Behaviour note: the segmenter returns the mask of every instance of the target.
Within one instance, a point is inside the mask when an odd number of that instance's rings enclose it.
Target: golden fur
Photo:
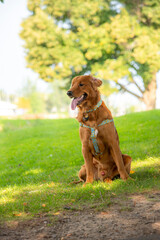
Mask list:
[[[91,112],[87,114],[88,119],[86,119],[86,111],[93,109],[96,104],[100,101],[100,94],[98,89],[101,85],[102,81],[93,77],[90,75],[76,76],[72,81],[72,85],[67,94],[71,97],[78,99],[82,96],[86,95],[83,101],[77,105],[79,111],[78,113],[77,120],[82,123],[88,126],[93,127],[98,130],[97,140],[100,151],[104,153],[101,155],[95,155],[95,150],[91,138],[91,130],[88,128],[80,127],[80,137],[82,144],[82,153],[84,158],[85,164],[81,168],[79,172],[79,178],[87,183],[91,183],[95,180],[99,180],[103,181],[107,178],[113,179],[116,175],[120,175],[120,176],[124,181],[129,177],[131,162],[131,157],[127,155],[122,154],[120,150],[119,144],[119,140],[118,135],[113,122],[97,127],[102,121],[108,119],[113,119],[110,110],[106,106],[103,101],[101,105],[96,111]]]

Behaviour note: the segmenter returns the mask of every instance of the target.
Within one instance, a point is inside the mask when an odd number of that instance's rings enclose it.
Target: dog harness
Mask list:
[[[95,155],[101,155],[104,153],[102,152],[101,152],[98,146],[98,144],[96,138],[97,134],[96,133],[96,129],[93,127],[88,126],[84,124],[80,123],[80,126],[83,127],[91,129],[91,137],[93,144],[95,152]],[[114,119],[107,119],[103,121],[96,127],[99,127],[103,125],[107,124],[114,121],[112,120]],[[95,107],[93,107],[95,108],[87,111],[86,110],[87,114],[89,112],[95,111],[98,107],[100,107],[102,103],[102,100],[101,99]]]
[[[86,111],[86,113],[87,113],[97,110],[98,107],[100,107],[102,103],[102,98],[93,109]]]

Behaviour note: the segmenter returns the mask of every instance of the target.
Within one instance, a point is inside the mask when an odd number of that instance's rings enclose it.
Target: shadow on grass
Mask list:
[[[16,216],[21,217],[43,212],[55,212],[61,210],[65,207],[69,209],[80,209],[86,207],[95,207],[97,208],[106,207],[112,203],[112,199],[118,196],[126,197],[126,194],[131,194],[137,192],[149,191],[155,189],[160,189],[160,164],[158,159],[152,159],[154,158],[146,160],[140,167],[139,161],[135,162],[134,167],[135,173],[131,175],[134,180],[128,180],[125,182],[120,179],[114,181],[110,184],[99,182],[94,182],[93,185],[90,184],[85,187],[81,184],[77,185],[69,185],[70,179],[65,177],[68,171],[71,175],[72,169],[67,169],[62,173],[64,174],[62,182],[58,182],[57,177],[56,180],[50,181],[25,184],[9,186],[0,190],[0,210],[2,218],[11,218]],[[76,174],[73,176],[76,177]]]
[[[159,153],[159,146],[160,138],[159,133],[160,127],[159,123],[160,111],[152,111],[150,112],[130,115],[115,119],[115,120],[120,137],[121,149],[124,154],[129,154],[133,159],[132,168],[135,172],[132,176],[136,181],[128,180],[126,183],[121,180],[115,180],[110,185],[105,183],[97,182],[84,188],[82,184],[76,185],[70,185],[69,183],[77,178],[77,173],[84,161],[81,152],[81,144],[79,139],[78,126],[74,120],[67,119],[67,120],[28,121],[28,124],[24,121],[3,121],[4,129],[1,133],[0,144],[1,151],[0,155],[1,161],[0,184],[1,185],[0,194],[0,215],[3,217],[12,217],[19,213],[23,213],[22,215],[30,215],[41,212],[57,211],[65,206],[72,208],[80,208],[84,206],[91,207],[97,205],[108,206],[112,201],[113,197],[141,191],[151,190],[155,188],[160,190]]]

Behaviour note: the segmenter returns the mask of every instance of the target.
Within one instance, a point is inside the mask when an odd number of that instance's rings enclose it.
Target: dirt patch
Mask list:
[[[49,216],[45,215],[27,221],[19,222],[6,223],[0,226],[0,240],[23,240],[27,239],[34,240],[44,239],[67,240],[77,240],[81,239],[94,240],[120,240],[118,239],[127,240],[133,239],[140,240],[156,240],[160,239],[160,192],[153,192],[129,196],[126,201],[119,198],[115,198],[112,205],[102,211],[98,211],[85,209],[81,211],[68,211],[66,210],[58,215]]]

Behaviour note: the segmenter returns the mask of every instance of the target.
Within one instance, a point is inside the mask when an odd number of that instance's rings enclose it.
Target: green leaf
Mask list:
[[[135,1],[119,0],[119,4],[113,6],[113,1],[99,0],[83,0],[79,1],[65,0],[28,0],[28,9],[32,14],[22,22],[22,30],[20,34],[25,43],[27,66],[40,75],[38,76],[45,81],[51,82],[55,79],[64,80],[72,79],[75,75],[81,75],[87,73],[95,74],[105,80],[113,81],[118,87],[118,82],[125,79],[125,91],[130,83],[134,84],[138,91],[141,90],[137,86],[144,86],[141,96],[146,91],[154,76],[160,69],[160,9],[159,0],[144,0],[143,3]],[[135,78],[139,79],[136,86]]]

